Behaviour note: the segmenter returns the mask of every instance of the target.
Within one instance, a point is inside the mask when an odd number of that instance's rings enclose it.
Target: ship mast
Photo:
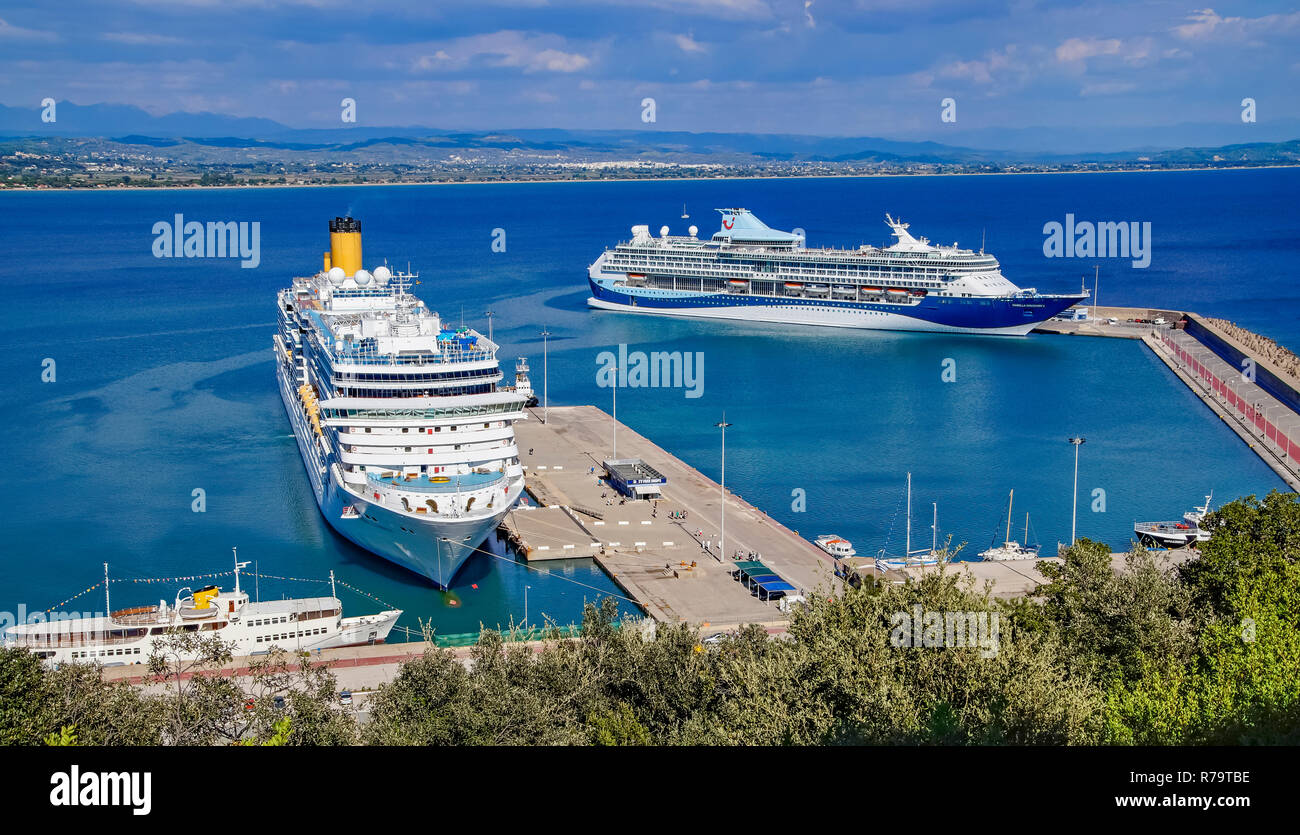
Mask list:
[[[907,474],[907,496],[906,511],[907,515],[906,526],[906,532],[905,557],[911,554],[910,542],[911,526],[911,475],[909,471]]]
[[[241,593],[240,580],[240,569],[250,564],[246,561],[241,563],[237,559],[237,547],[232,547],[232,553],[235,559],[234,570],[234,575],[235,581],[234,592],[237,597]]]
[[[1010,531],[1012,507],[1014,494],[1014,489],[1010,490],[1009,499],[1007,523],[1006,543],[1010,543]]]
[[[105,616],[111,619],[111,606],[110,601],[108,564],[106,561],[103,565],[104,569],[105,601]]]

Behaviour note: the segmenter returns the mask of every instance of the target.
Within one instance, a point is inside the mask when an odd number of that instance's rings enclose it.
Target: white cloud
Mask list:
[[[1117,39],[1070,38],[1058,46],[1055,51],[1056,59],[1062,63],[1084,61],[1089,58],[1101,55],[1115,55],[1120,52],[1121,41]]]
[[[996,76],[1013,73],[1017,74],[1024,68],[1018,58],[1016,45],[1012,44],[1001,51],[994,50],[986,54],[982,59],[950,62],[932,73],[917,73],[919,79],[935,77],[969,82],[981,85],[993,84]]]
[[[443,43],[435,51],[417,56],[411,64],[413,71],[421,72],[461,70],[476,61],[483,61],[490,66],[518,68],[526,73],[541,72],[572,73],[591,66],[592,60],[586,55],[557,48],[563,45],[562,39],[555,36],[534,35],[517,31],[504,30],[494,33],[464,37]]]
[[[1086,97],[1110,95],[1116,95],[1129,92],[1137,88],[1137,84],[1133,82],[1119,81],[1106,81],[1102,82],[1088,83],[1080,89],[1080,95]]]
[[[48,31],[31,29],[15,26],[0,18],[0,39],[9,40],[24,40],[49,42],[59,40],[58,34]]]
[[[674,36],[674,40],[679,49],[688,53],[703,53],[708,51],[706,47],[694,39],[692,35],[688,34],[679,34]]]
[[[109,32],[100,36],[102,40],[129,45],[173,45],[185,43],[183,39],[170,36],[132,32]]]
[[[1190,22],[1174,27],[1173,31],[1181,38],[1188,40],[1237,39],[1249,36],[1292,31],[1300,26],[1300,12],[1262,16],[1257,18],[1223,17],[1212,9],[1207,8],[1194,11],[1185,18]]]

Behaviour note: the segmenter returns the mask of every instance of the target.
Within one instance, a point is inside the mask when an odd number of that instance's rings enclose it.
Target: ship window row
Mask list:
[[[605,265],[606,269],[635,272],[652,272],[669,268],[676,272],[690,271],[701,274],[719,274],[725,276],[747,275],[752,272],[775,272],[794,274],[856,275],[869,276],[894,275],[920,275],[940,277],[956,272],[986,271],[991,268],[963,270],[957,268],[902,265],[893,269],[883,269],[878,265],[795,265],[777,262],[750,262],[724,265],[681,262],[656,263],[652,265],[630,262],[608,261]]]
[[[282,640],[291,640],[296,638],[307,637],[326,634],[327,629],[324,627],[305,630],[300,630],[264,636],[256,636],[255,643],[271,643]]]
[[[425,447],[427,454],[444,454],[448,452],[466,450],[480,451],[503,447],[510,447],[514,445],[513,439],[506,439],[477,442],[467,442],[459,444],[445,444],[432,448]],[[346,444],[341,446],[342,452],[349,453],[376,455],[383,454],[396,454],[398,447],[375,445],[355,446]],[[407,453],[411,453],[414,448],[410,446],[400,448]]]
[[[414,433],[419,434],[438,434],[445,428],[439,425],[434,427],[401,427],[400,434]],[[483,422],[482,429],[505,428],[505,421],[496,421],[494,422]],[[372,434],[372,427],[347,427],[347,432]],[[384,429],[375,434],[399,434],[396,428]],[[459,425],[451,425],[446,428],[451,432],[457,431]],[[466,425],[464,430],[472,430],[476,428]]]
[[[302,621],[335,617],[339,615],[339,610],[335,609],[318,610],[278,616],[253,619],[248,621],[247,625],[253,627],[282,624],[294,621]]]
[[[337,395],[343,397],[392,398],[438,397],[485,394],[492,393],[495,389],[492,384],[485,384],[435,389],[386,389],[339,387],[335,390]]]
[[[392,419],[407,419],[426,420],[467,416],[481,416],[512,413],[521,411],[521,406],[514,403],[502,403],[471,406],[438,407],[423,409],[398,408],[378,409],[347,409],[333,408],[321,409],[326,419],[354,418],[387,420]]]
[[[634,265],[609,263],[604,269],[609,272],[646,273],[659,272],[704,277],[748,279],[756,274],[771,274],[782,277],[837,277],[847,279],[886,281],[919,280],[925,279],[938,280],[948,278],[951,273],[964,272],[955,270],[915,269],[882,270],[876,269],[843,269],[835,270],[802,268],[783,265],[778,267],[758,266],[742,269],[694,268],[683,265]]]
[[[485,374],[483,369],[457,371],[422,373],[399,372],[361,373],[346,371],[335,371],[333,376],[336,380],[344,382],[418,382],[435,383],[445,381],[480,379],[485,380],[500,379],[501,373],[497,368]]]
[[[130,647],[128,648],[120,648],[97,650],[75,651],[70,654],[73,660],[102,657],[130,655],[137,656],[141,654],[141,647]]]

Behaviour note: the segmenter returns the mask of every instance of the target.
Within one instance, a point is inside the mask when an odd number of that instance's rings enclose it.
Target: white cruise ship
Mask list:
[[[331,247],[318,274],[298,278],[278,295],[280,331],[274,338],[280,389],[320,510],[335,530],[355,544],[424,576],[440,588],[447,588],[464,562],[481,545],[522,492],[524,479],[512,423],[525,418],[525,394],[499,385],[502,378],[494,343],[470,328],[445,328],[438,315],[410,292],[415,274],[395,273],[385,266],[363,269],[360,222],[349,217],[330,221]]]
[[[262,654],[277,649],[293,652],[348,646],[383,643],[401,614],[401,610],[388,610],[372,615],[344,618],[338,596],[251,602],[240,584],[240,570],[249,563],[235,562],[233,592],[222,592],[218,586],[179,589],[171,606],[164,599],[155,606],[134,607],[113,612],[104,600],[110,614],[62,620],[57,618],[12,627],[4,634],[4,646],[25,648],[51,665],[73,662],[110,666],[147,663],[159,639],[174,632],[200,632],[228,643],[234,656]]]
[[[683,235],[671,235],[665,225],[656,239],[645,224],[632,227],[632,239],[604,251],[589,268],[589,307],[635,313],[877,329],[983,334],[1024,335],[1040,323],[1086,298],[1086,294],[1043,294],[1032,288],[1020,288],[1003,276],[997,259],[981,251],[932,244],[909,233],[909,225],[885,215],[896,241],[885,247],[865,245],[852,249],[806,247],[803,235],[770,228],[745,208],[720,209],[721,229],[710,238],[700,239],[694,225]]]

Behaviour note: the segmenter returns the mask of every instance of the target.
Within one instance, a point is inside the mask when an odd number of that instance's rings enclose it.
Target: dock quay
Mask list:
[[[1095,307],[1087,320],[1044,322],[1034,332],[1133,339],[1142,341],[1183,383],[1233,430],[1292,490],[1300,490],[1300,358],[1270,340],[1226,322],[1183,311],[1149,308]]]
[[[529,562],[593,556],[620,588],[655,620],[666,623],[686,622],[713,626],[752,623],[775,625],[787,620],[776,602],[764,602],[731,575],[733,557],[756,553],[764,564],[806,596],[820,587],[829,590],[840,587],[831,556],[729,490],[726,495],[726,556],[720,553],[720,485],[594,406],[551,407],[545,424],[541,407],[530,409],[530,420],[516,423],[515,430],[526,472],[526,489],[531,506],[512,509],[499,528]],[[644,462],[640,472],[662,477],[665,483],[654,485],[659,498],[628,499],[606,476],[606,461],[631,474],[634,460]]]
[[[943,568],[948,574],[959,573],[974,579],[976,591],[981,591],[987,584],[991,584],[991,596],[998,599],[1010,599],[1029,595],[1040,585],[1047,581],[1036,568],[1043,563],[1061,564],[1063,560],[1057,556],[1035,560],[952,562]],[[890,570],[877,575],[881,582],[902,583],[910,579],[919,579],[925,575],[939,570],[939,566],[925,566]],[[1193,552],[1183,549],[1171,551],[1156,551],[1158,564],[1164,568],[1178,565],[1190,558]],[[1121,574],[1126,568],[1126,553],[1111,553],[1111,570]],[[874,569],[863,567],[859,571],[866,573]]]

